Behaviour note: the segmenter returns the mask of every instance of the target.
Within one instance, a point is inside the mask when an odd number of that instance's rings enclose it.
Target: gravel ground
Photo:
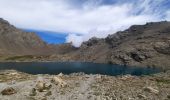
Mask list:
[[[60,75],[30,75],[28,74],[15,71],[3,71],[1,72],[0,73],[0,100],[170,100],[170,71],[165,72],[147,76],[133,76],[129,75],[119,76],[114,76],[94,75],[89,75],[82,73],[75,73],[68,75],[58,74]],[[10,91],[6,91],[3,95],[5,89],[9,90],[9,88],[12,88],[14,92],[10,94]]]

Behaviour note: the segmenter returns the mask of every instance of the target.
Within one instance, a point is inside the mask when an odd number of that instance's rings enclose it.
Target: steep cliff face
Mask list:
[[[148,23],[145,25],[135,25],[124,31],[118,32],[114,34],[108,36],[107,38],[103,39],[99,39],[93,38],[86,42],[82,44],[82,46],[74,53],[69,54],[70,57],[71,55],[71,59],[79,60],[84,61],[100,62],[118,64],[128,65],[137,66],[147,66],[162,67],[166,67],[170,68],[170,22],[163,21],[165,22],[160,22]]]

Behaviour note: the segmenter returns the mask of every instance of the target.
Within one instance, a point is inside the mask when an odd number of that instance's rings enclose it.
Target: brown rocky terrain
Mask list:
[[[120,64],[134,66],[143,66],[156,67],[160,67],[168,69],[170,68],[170,22],[163,21],[165,22],[160,22],[148,23],[145,25],[135,25],[124,31],[121,31],[111,35],[104,39],[101,39],[93,38],[88,41],[83,43],[79,49],[77,51],[66,54],[66,56],[70,58],[67,60],[86,61],[101,63],[105,63]]]
[[[144,25],[132,25],[128,30],[118,32],[114,34],[109,35],[107,38],[103,39],[93,38],[88,41],[83,43],[80,48],[75,48],[69,44],[53,45],[49,45],[44,42],[37,36],[34,33],[24,32],[18,29],[11,25],[5,20],[1,19],[0,22],[0,60],[3,61],[79,61],[103,63],[121,64],[123,65],[138,66],[161,67],[161,68],[170,69],[170,22],[165,21],[161,22],[154,22],[148,23]]]
[[[58,75],[30,75],[28,74],[15,71],[9,71],[8,70],[0,72],[0,100],[169,100],[170,98],[170,72],[168,71],[164,73],[161,73],[148,76],[133,76],[129,75],[117,76],[93,75],[89,75],[82,73],[75,73],[68,75],[63,75],[62,73]]]
[[[111,76],[103,75],[89,75],[82,73],[75,73],[68,75],[58,74],[60,75],[32,75],[24,73],[11,70],[0,70],[0,100],[170,100],[170,71],[167,69],[170,69],[170,22],[160,22],[148,23],[145,25],[135,25],[124,31],[118,32],[114,34],[110,35],[104,39],[93,38],[88,41],[83,43],[80,48],[74,48],[71,44],[51,45],[47,44],[40,39],[35,33],[25,32],[12,26],[6,21],[0,18],[0,61],[87,61],[101,63],[108,63],[128,65],[135,66],[141,66],[160,67],[166,69],[165,72],[158,73],[153,75],[134,76],[128,75]]]
[[[30,32],[26,32],[22,30],[17,28],[9,23],[5,20],[1,18],[0,21],[0,56],[21,56],[36,55],[40,56],[45,55],[49,55],[57,53],[61,53],[62,54],[66,52],[72,48],[73,47],[69,44],[57,45],[58,46],[53,45],[49,45],[43,41],[34,33]],[[60,50],[61,49],[63,50]]]
[[[6,21],[2,19],[0,19],[0,53],[1,55],[14,54],[31,54],[38,53],[41,49],[46,48],[47,45],[37,36],[33,33],[26,32],[22,31],[21,30],[16,28],[12,25],[11,25]]]

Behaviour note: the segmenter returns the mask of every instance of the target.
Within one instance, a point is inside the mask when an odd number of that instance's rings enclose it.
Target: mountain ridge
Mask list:
[[[21,55],[48,55],[62,53],[66,51],[61,51],[57,49],[63,48],[67,46],[71,48],[72,48],[72,46],[67,44],[59,45],[54,45],[48,44],[45,42],[37,35],[33,32],[26,32],[23,30],[19,29],[12,25],[7,21],[1,18],[0,21],[0,55],[8,55],[12,56],[17,55],[17,56],[19,55],[23,56]]]
[[[0,45],[1,51],[3,50],[5,54],[30,54],[34,52],[37,53],[40,51],[37,49],[42,48],[46,48],[46,43],[41,40],[36,34],[29,32],[25,32],[19,29],[18,29],[12,25],[11,25],[6,21],[4,19],[0,19]]]
[[[11,52],[16,55],[37,55],[37,54],[41,55],[42,57],[38,59],[31,59],[31,61],[73,61],[90,62],[101,63],[105,63],[118,64],[132,66],[144,66],[155,67],[170,68],[170,61],[169,63],[170,57],[170,22],[165,21],[159,22],[151,22],[144,25],[134,25],[124,31],[120,31],[116,33],[110,35],[105,38],[101,39],[95,38],[95,37],[86,42],[83,42],[79,48],[72,47],[71,43],[56,45],[49,45],[42,41],[39,37],[34,34],[36,33],[24,32],[9,24],[8,22],[1,19],[0,22],[0,33],[1,37],[0,42],[0,53],[3,54],[8,55],[8,53],[2,53],[3,49]],[[6,36],[6,38],[4,34],[14,33],[12,34]],[[24,61],[28,61],[28,59],[24,59]],[[20,41],[15,43],[15,40]],[[9,46],[2,46],[8,44]],[[24,35],[26,39],[24,40]],[[42,56],[44,54],[47,56]],[[11,44],[8,43],[13,43]]]
[[[87,61],[101,63],[108,63],[125,65],[134,66],[145,66],[156,67],[160,67],[165,66],[163,67],[169,68],[170,66],[170,61],[169,63],[170,57],[170,22],[164,21],[160,22],[151,22],[144,25],[134,25],[132,26],[128,29],[124,31],[120,31],[114,34],[110,35],[104,39],[101,39],[93,38],[88,41],[83,43],[82,45],[76,53],[71,54],[71,58],[77,60],[83,61]]]

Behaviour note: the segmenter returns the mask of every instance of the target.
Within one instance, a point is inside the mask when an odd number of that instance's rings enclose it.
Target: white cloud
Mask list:
[[[170,10],[166,12],[166,18],[169,22],[170,21]]]
[[[67,42],[72,43],[75,47],[79,47],[83,41],[83,37],[75,34],[69,34],[67,38],[66,39]]]
[[[158,5],[165,0],[156,0],[156,2],[150,2],[154,0],[140,0],[136,3],[132,2],[121,3],[110,5],[99,5],[101,4],[103,0],[88,0],[82,4],[82,7],[76,7],[76,5],[74,5],[68,0],[11,0],[0,0],[0,17],[1,17],[9,21],[16,26],[20,28],[25,28],[41,30],[55,31],[58,32],[69,33],[68,37],[66,38],[67,42],[71,42],[76,46],[80,46],[80,45],[82,41],[86,41],[90,38],[94,36],[98,37],[100,38],[105,37],[109,34],[113,33],[120,30],[123,30],[134,24],[143,24],[150,21],[157,21],[162,20],[160,17],[160,12],[154,13],[153,9]],[[167,15],[166,19],[170,20],[170,15],[168,12]],[[77,33],[82,34],[82,36],[78,36],[76,35]],[[134,14],[140,11],[142,13],[138,14]]]

